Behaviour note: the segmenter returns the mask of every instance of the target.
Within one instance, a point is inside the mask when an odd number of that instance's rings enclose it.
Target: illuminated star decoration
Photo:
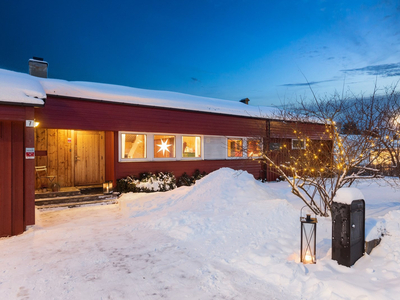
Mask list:
[[[163,142],[162,138],[161,140],[161,144],[157,144],[158,148],[159,146],[160,148],[157,153],[161,151],[163,152],[163,156],[165,155],[165,151],[171,152],[170,151],[168,148],[169,147],[173,144],[166,144],[168,143],[168,139],[167,138],[165,142]]]

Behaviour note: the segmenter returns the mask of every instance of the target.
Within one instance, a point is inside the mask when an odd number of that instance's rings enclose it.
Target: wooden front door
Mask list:
[[[104,182],[105,174],[105,161],[104,157],[105,153],[105,145],[104,132],[100,131],[75,131],[75,149],[74,162],[75,160],[74,169],[74,185],[89,185],[100,184]]]

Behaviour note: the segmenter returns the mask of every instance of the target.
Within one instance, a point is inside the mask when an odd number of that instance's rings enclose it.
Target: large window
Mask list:
[[[164,160],[175,161],[204,160],[243,159],[260,157],[262,154],[262,139],[247,137],[208,136],[198,135],[190,135],[167,133],[133,132],[119,131],[119,162],[126,162],[160,161]]]
[[[228,138],[227,148],[228,152],[228,157],[243,157],[243,139],[239,138]]]
[[[141,159],[146,158],[146,135],[142,134],[130,134],[124,133],[122,134],[121,135],[121,157],[127,159]]]
[[[154,135],[154,158],[175,158],[175,136],[173,135]]]
[[[200,136],[183,136],[182,139],[182,157],[185,158],[201,158],[201,145],[202,145]]]
[[[247,139],[247,156],[250,157],[260,157],[262,154],[262,143],[260,139]]]

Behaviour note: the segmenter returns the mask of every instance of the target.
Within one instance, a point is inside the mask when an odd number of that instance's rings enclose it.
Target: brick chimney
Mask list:
[[[47,78],[48,76],[48,63],[43,60],[43,58],[36,57],[32,57],[34,58],[29,59],[29,74],[33,76],[44,78]]]

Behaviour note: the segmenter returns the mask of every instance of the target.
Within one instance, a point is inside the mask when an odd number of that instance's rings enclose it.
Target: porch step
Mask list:
[[[35,200],[35,204],[38,209],[50,208],[61,207],[75,207],[84,205],[95,204],[107,204],[116,203],[117,198],[118,200],[119,193],[114,193],[112,194],[93,194],[66,196],[58,196],[50,198],[38,198]]]
[[[76,189],[76,190],[63,191],[55,192],[45,192],[39,193],[41,192],[35,193],[35,199],[44,199],[60,197],[68,197],[81,195],[81,194],[80,190]]]
[[[90,201],[86,201],[69,203],[65,203],[53,204],[37,206],[36,208],[39,210],[53,209],[60,208],[72,208],[84,206],[97,205],[106,205],[113,204],[117,203],[117,198],[113,199],[106,200]]]

